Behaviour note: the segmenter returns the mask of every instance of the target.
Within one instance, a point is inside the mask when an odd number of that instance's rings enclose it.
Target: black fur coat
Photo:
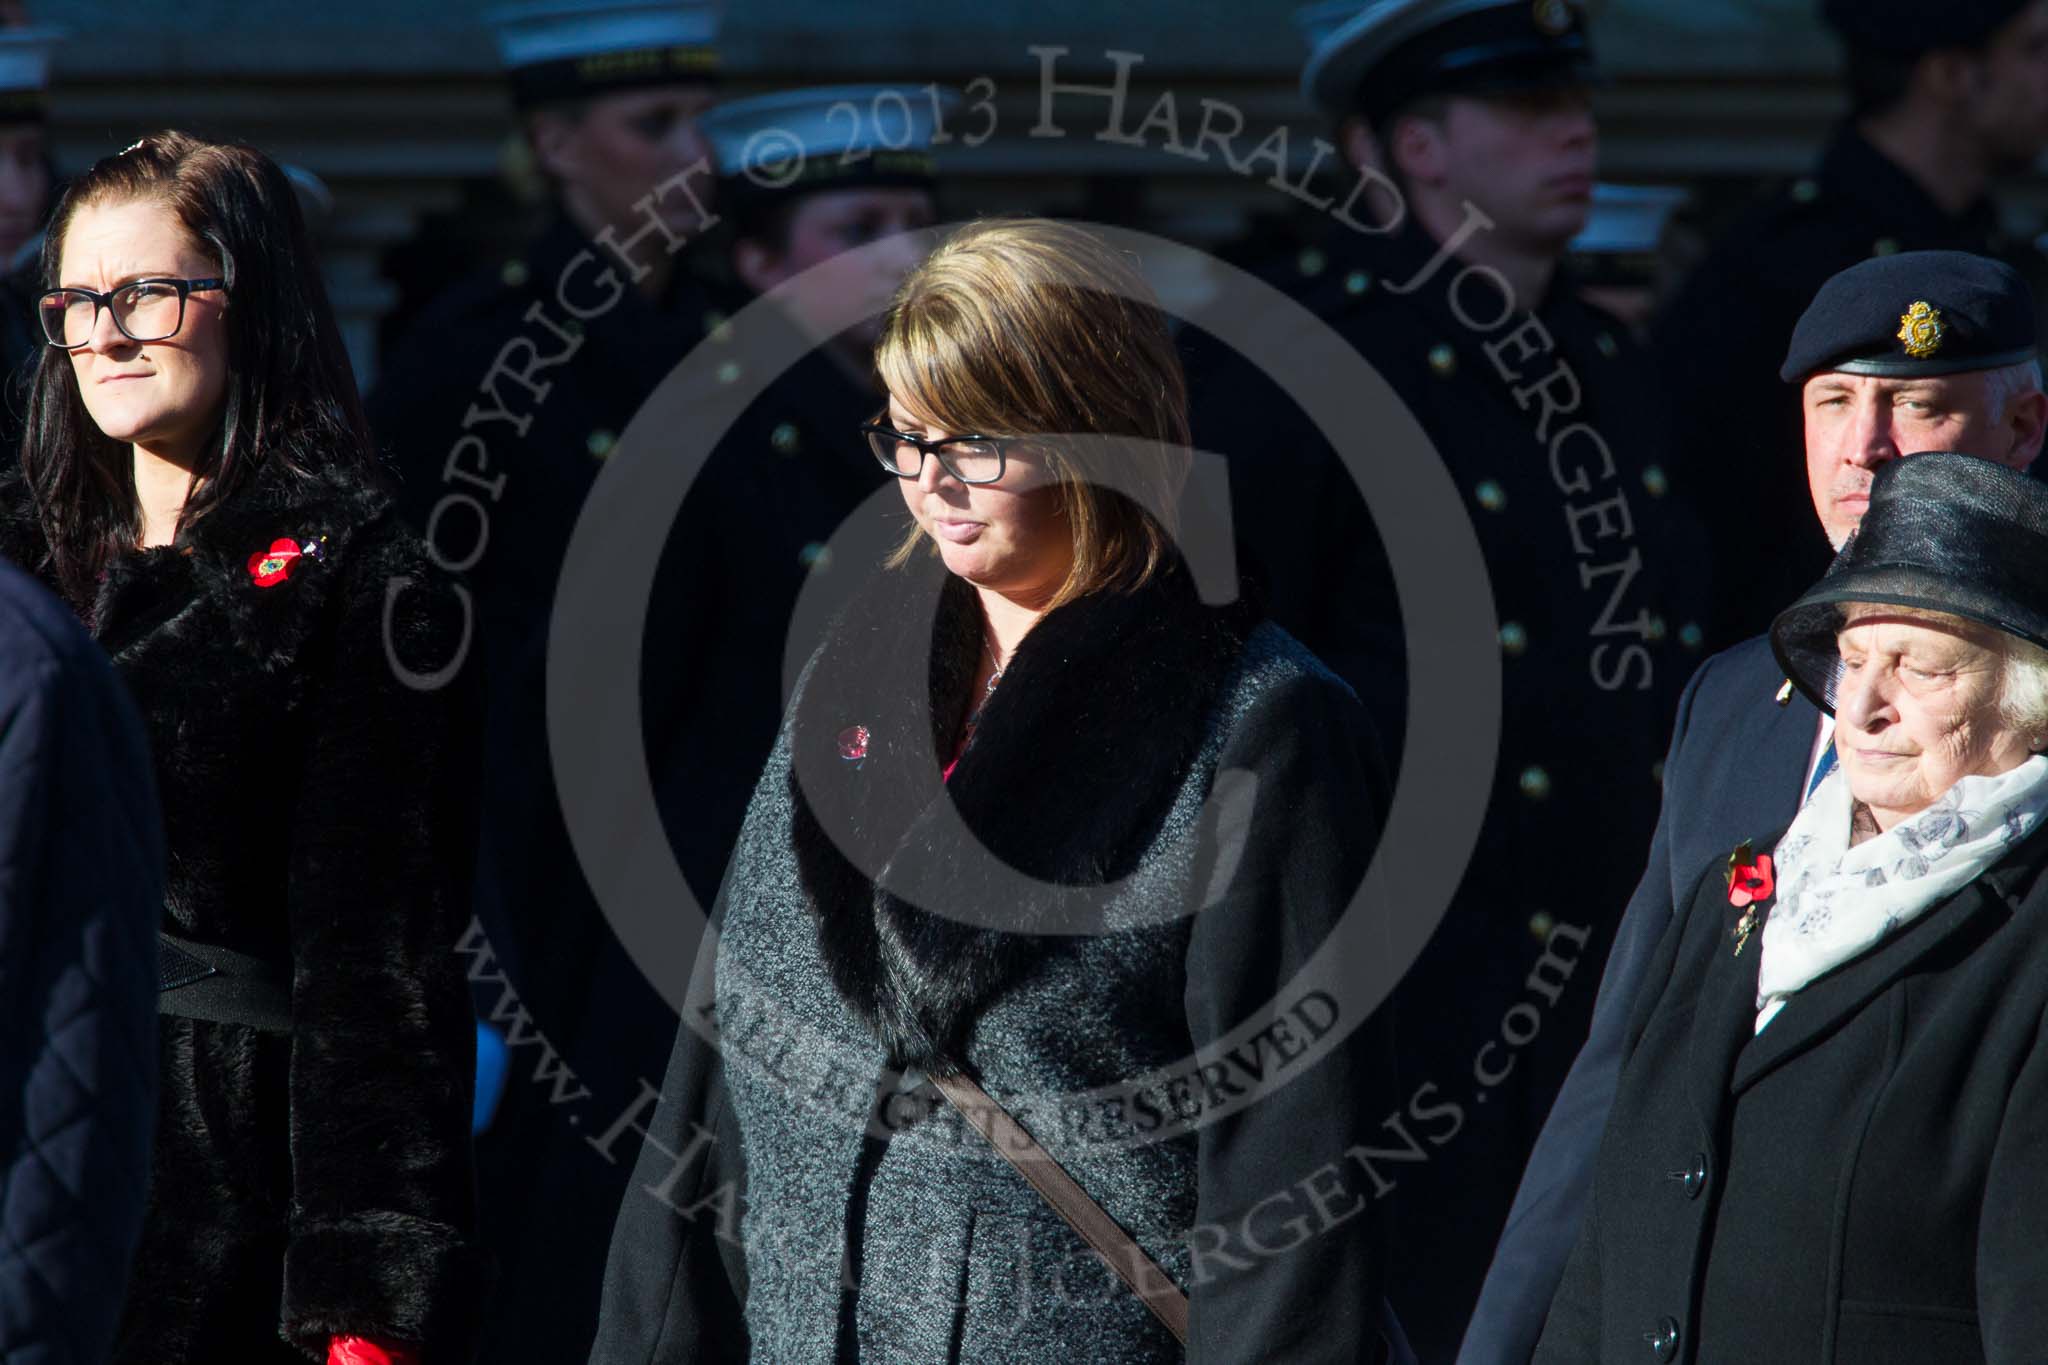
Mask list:
[[[450,662],[465,642],[467,601],[388,511],[388,496],[353,474],[301,479],[276,463],[172,546],[142,550],[115,561],[91,603],[76,603],[139,706],[153,751],[169,846],[164,927],[175,934],[290,965],[294,1021],[290,1036],[165,1015],[160,1035],[161,1095],[149,1209],[115,1355],[122,1365],[324,1360],[330,1332],[425,1343],[428,1364],[468,1359],[482,1290],[469,1142],[475,1028],[455,944],[469,854],[465,696],[417,685]],[[0,480],[0,552],[55,585],[23,480]],[[262,562],[278,539],[320,547],[283,568]]]

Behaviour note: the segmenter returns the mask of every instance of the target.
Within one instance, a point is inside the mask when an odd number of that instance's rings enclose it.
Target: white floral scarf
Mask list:
[[[2048,807],[2048,757],[2035,756],[2000,776],[1965,776],[1928,807],[1858,845],[1850,846],[1852,803],[1844,772],[1838,767],[1819,785],[1777,846],[1772,860],[1778,898],[1763,926],[1756,1031],[1760,1033],[1793,994],[1818,977],[1862,953],[1975,879],[2037,825]]]

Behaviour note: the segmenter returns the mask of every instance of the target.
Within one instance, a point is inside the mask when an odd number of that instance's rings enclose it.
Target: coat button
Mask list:
[[[1612,333],[1603,330],[1595,335],[1595,344],[1598,351],[1604,358],[1613,359],[1619,354],[1618,344]]]
[[[738,361],[726,361],[719,365],[715,372],[716,381],[722,385],[730,385],[736,382],[740,377],[743,369]]]
[[[1696,623],[1687,621],[1681,628],[1679,632],[1679,639],[1681,644],[1685,649],[1695,651],[1702,647],[1704,637],[1702,628]]]
[[[1519,623],[1511,621],[1503,624],[1499,630],[1499,643],[1504,654],[1509,657],[1519,657],[1525,653],[1529,642],[1526,628]]]
[[[1817,182],[1811,179],[1800,179],[1791,186],[1790,194],[1796,203],[1807,204],[1816,201],[1820,195],[1820,187]]]
[[[1301,251],[1297,258],[1297,269],[1302,276],[1311,278],[1320,275],[1326,267],[1327,259],[1323,251],[1317,248],[1311,247]]]
[[[1518,780],[1518,786],[1523,795],[1529,799],[1539,801],[1546,799],[1550,794],[1552,787],[1551,779],[1543,767],[1537,766],[1530,766],[1521,773]]]
[[[1507,504],[1507,496],[1504,489],[1496,480],[1485,480],[1476,485],[1474,492],[1475,499],[1482,508],[1491,512],[1501,512]]]
[[[1879,257],[1885,257],[1897,254],[1901,249],[1901,244],[1897,238],[1885,237],[1877,240],[1873,245],[1873,255]]]
[[[1669,478],[1659,465],[1650,465],[1643,470],[1641,477],[1645,489],[1652,497],[1661,498],[1669,491]]]
[[[609,456],[616,444],[616,436],[608,430],[599,429],[591,432],[586,439],[586,448],[592,457],[602,460]]]
[[[1659,1319],[1653,1332],[1646,1334],[1645,1339],[1656,1359],[1661,1362],[1668,1362],[1676,1358],[1679,1342],[1679,1327],[1674,1318],[1666,1316]]]
[[[503,263],[500,272],[501,281],[508,287],[517,288],[526,284],[530,276],[529,268],[523,260],[511,259]]]
[[[1368,271],[1356,270],[1348,274],[1344,282],[1344,287],[1347,294],[1354,296],[1362,295],[1371,287],[1372,277]]]
[[[1457,357],[1454,348],[1447,343],[1440,343],[1430,349],[1427,355],[1427,362],[1431,370],[1440,378],[1448,379],[1457,372]]]
[[[797,452],[800,447],[800,435],[796,426],[788,421],[777,425],[770,434],[770,443],[775,450],[784,455],[791,455]]]
[[[1691,1166],[1683,1173],[1682,1180],[1684,1190],[1688,1198],[1697,1198],[1705,1186],[1707,1179],[1707,1169],[1705,1154],[1697,1154]]]

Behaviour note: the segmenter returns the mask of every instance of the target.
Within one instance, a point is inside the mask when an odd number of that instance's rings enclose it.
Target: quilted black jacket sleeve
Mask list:
[[[152,771],[139,721],[107,661],[67,611],[5,562],[0,562],[0,1190],[0,1359],[50,1365],[96,1365],[107,1358],[143,1216],[156,1097],[156,932],[161,914],[164,848]]]

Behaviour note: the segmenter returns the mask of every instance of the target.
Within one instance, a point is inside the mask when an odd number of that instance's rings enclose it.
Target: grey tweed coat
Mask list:
[[[1295,642],[1242,607],[1204,607],[1178,569],[1135,593],[1098,593],[1049,613],[1021,645],[945,786],[938,768],[960,734],[980,638],[972,592],[933,564],[885,574],[842,618],[806,671],[752,805],[717,907],[721,931],[699,962],[693,1026],[683,1027],[614,1236],[593,1363],[774,1360],[1158,1362],[1183,1358],[1177,1343],[922,1077],[936,1069],[963,1068],[1000,1099],[1192,1297],[1191,1360],[1373,1360],[1379,1355],[1385,1219],[1374,1186],[1343,1159],[1397,1104],[1378,1017],[1348,1033],[1350,1003],[1288,987],[1357,890],[1378,833],[1375,751],[1356,698]],[[1189,1056],[1277,999],[1273,1022],[1222,1062],[1196,1069]],[[1049,932],[1086,903],[1092,932]],[[1262,1081],[1287,1083],[1233,1110]]]

